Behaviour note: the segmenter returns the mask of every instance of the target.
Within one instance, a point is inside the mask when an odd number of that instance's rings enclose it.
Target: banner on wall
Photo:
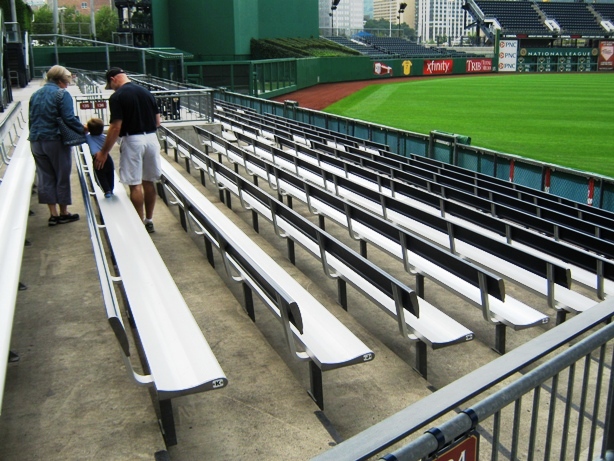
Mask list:
[[[423,66],[423,75],[430,75],[451,74],[453,69],[453,59],[443,59],[441,60],[425,60]]]
[[[601,41],[599,45],[598,70],[614,70],[614,41]]]
[[[469,73],[492,72],[492,58],[487,58],[477,59],[471,58],[473,59],[467,59],[466,64],[466,72]]]
[[[500,40],[499,45],[499,72],[516,72],[517,68],[518,48],[518,40]]]
[[[379,62],[375,62],[374,65],[374,74],[379,75],[388,75],[392,76],[393,72],[393,71],[392,67],[391,67]]]

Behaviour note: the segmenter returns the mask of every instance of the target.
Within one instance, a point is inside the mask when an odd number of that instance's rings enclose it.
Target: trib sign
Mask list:
[[[431,460],[434,461],[478,461],[478,438],[477,434],[472,434],[472,435],[451,447],[446,448],[445,450],[437,454],[437,456]]]

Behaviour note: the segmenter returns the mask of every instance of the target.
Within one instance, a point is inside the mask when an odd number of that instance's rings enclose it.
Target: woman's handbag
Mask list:
[[[61,115],[61,103],[63,95],[63,91],[59,90],[56,94],[56,104],[58,107],[58,112],[60,116],[57,117],[57,121],[60,132],[62,143],[67,146],[73,146],[82,144],[86,142],[86,138],[84,133],[78,132],[71,127],[67,125]]]

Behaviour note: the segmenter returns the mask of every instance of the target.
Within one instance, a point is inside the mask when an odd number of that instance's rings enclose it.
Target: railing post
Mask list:
[[[614,374],[611,373],[609,386],[608,397],[604,419],[605,425],[604,429],[602,453],[604,461],[614,461]],[[611,358],[614,365],[614,353]]]

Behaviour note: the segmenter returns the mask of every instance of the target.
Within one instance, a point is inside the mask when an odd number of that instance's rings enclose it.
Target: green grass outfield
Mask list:
[[[416,79],[394,84],[374,84],[326,108],[325,112],[419,133],[428,133],[432,130],[446,131],[470,136],[472,145],[585,171],[614,177],[614,73],[547,74],[503,74],[449,78]]]

